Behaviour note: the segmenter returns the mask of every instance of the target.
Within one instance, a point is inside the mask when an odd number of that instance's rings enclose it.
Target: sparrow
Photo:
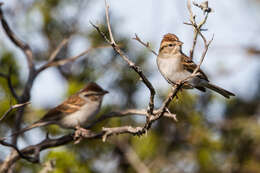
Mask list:
[[[182,46],[183,44],[176,35],[169,33],[163,36],[160,46],[159,51],[157,58],[157,65],[160,72],[165,79],[172,85],[176,84],[190,76],[196,68],[197,66],[190,57],[186,56],[182,51]],[[203,92],[205,92],[207,88],[216,92],[220,94],[226,98],[230,98],[230,96],[235,96],[235,94],[224,89],[211,83],[205,73],[199,68],[197,76],[188,80],[188,82],[185,82],[183,88],[186,89],[191,89],[195,88]]]
[[[85,88],[74,94],[69,97],[69,98],[59,105],[49,110],[42,118],[31,125],[21,130],[10,135],[9,137],[19,134],[34,128],[44,126],[51,124],[56,124],[63,128],[68,129],[76,129],[79,127],[83,127],[92,120],[95,116],[100,110],[101,105],[103,98],[103,96],[109,92],[101,88],[100,86],[93,82],[89,82]]]

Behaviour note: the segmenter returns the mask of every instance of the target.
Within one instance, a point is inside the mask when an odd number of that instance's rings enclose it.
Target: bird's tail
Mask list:
[[[208,88],[218,93],[227,98],[230,98],[230,96],[235,96],[235,94],[224,89],[213,84],[209,83],[204,83],[204,87]]]
[[[26,127],[18,131],[13,133],[10,135],[6,137],[0,138],[1,141],[2,139],[2,141],[7,139],[8,138],[9,138],[16,135],[23,133],[34,128],[48,125],[49,123],[50,125],[50,122],[46,122],[38,121],[34,123],[33,124]]]

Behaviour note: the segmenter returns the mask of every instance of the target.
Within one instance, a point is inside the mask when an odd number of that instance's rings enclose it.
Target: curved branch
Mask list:
[[[149,90],[150,92],[150,99],[149,106],[147,110],[147,113],[153,115],[154,103],[155,90],[153,86],[143,73],[141,68],[138,66],[128,58],[116,43],[113,36],[110,24],[109,16],[108,11],[109,7],[106,1],[107,0],[105,0],[106,10],[106,17],[108,30],[109,32],[110,40],[106,37],[104,33],[100,30],[100,28],[92,23],[91,23],[92,25],[105,40],[106,42],[110,44],[113,49],[121,56],[124,61],[126,61],[130,68],[131,68],[139,75],[143,82]]]
[[[0,3],[0,19],[3,27],[6,33],[9,38],[15,45],[21,49],[26,56],[27,62],[29,66],[30,71],[34,71],[35,69],[33,60],[33,56],[32,51],[29,45],[18,38],[13,31],[12,31],[4,17],[3,13],[2,8],[3,3]]]
[[[145,43],[139,38],[137,34],[135,34],[135,37],[133,39],[137,41],[144,46],[151,52],[156,56],[158,56],[158,54],[150,47],[150,43],[149,42]]]
[[[16,109],[20,107],[26,106],[27,105],[31,103],[29,102],[27,102],[25,103],[12,105],[2,116],[0,119],[0,123],[13,109]]]

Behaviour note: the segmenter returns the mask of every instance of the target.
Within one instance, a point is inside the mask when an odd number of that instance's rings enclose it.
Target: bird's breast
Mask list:
[[[65,117],[61,120],[61,126],[68,128],[74,128],[79,125],[81,126],[85,126],[90,122],[92,121],[95,116],[98,112],[100,108],[100,104],[102,103],[95,102],[95,103],[88,104],[88,103],[81,107],[80,110],[77,111],[71,114],[63,116]]]
[[[174,83],[179,81],[185,78],[189,75],[189,73],[183,69],[183,66],[181,62],[181,57],[179,56],[180,57],[164,58],[157,58],[157,63],[159,70],[164,77],[168,81],[174,82]]]

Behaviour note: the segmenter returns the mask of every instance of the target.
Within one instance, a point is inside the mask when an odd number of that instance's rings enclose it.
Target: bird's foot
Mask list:
[[[80,142],[83,138],[89,136],[91,133],[91,131],[86,129],[79,126],[76,126],[76,128],[73,139],[74,139],[75,142],[74,143],[76,144]]]

